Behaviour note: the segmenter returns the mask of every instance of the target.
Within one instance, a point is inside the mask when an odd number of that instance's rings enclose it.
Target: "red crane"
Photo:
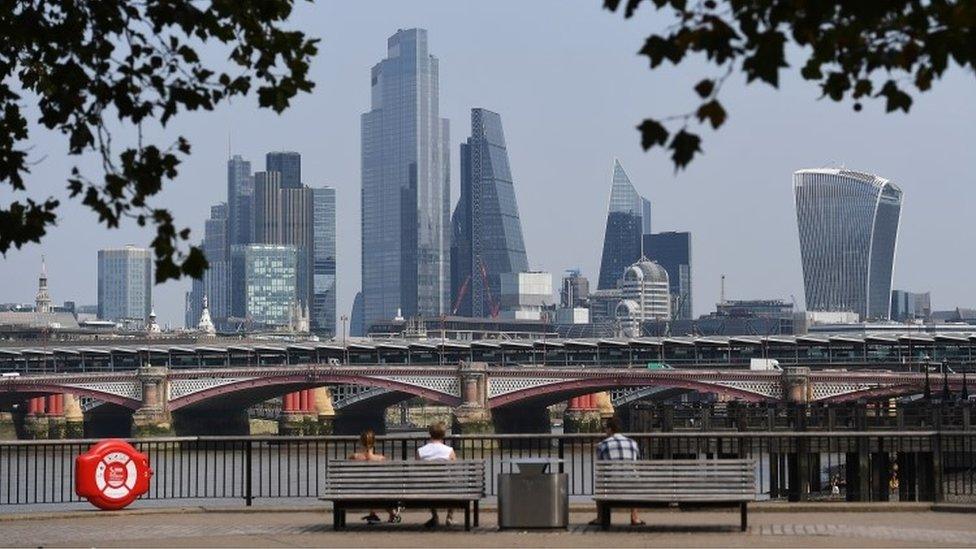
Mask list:
[[[496,301],[492,295],[488,279],[487,271],[483,261],[478,257],[479,271],[485,290],[491,318],[495,318],[499,315],[500,304]],[[452,306],[452,315],[456,314],[460,306],[461,302],[468,290],[469,284],[472,276],[469,274],[464,281]]]

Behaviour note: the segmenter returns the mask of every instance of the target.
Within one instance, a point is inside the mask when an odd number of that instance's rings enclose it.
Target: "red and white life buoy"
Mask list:
[[[76,457],[76,493],[98,507],[107,510],[122,509],[147,491],[152,473],[147,456],[139,452],[127,442],[116,439],[109,439],[96,444],[86,453]]]

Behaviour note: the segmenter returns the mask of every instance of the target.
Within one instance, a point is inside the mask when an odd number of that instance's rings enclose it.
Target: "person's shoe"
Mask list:
[[[382,521],[375,513],[371,513],[361,518],[365,521],[370,525],[376,524]]]
[[[434,528],[438,526],[439,522],[437,517],[433,517],[427,521],[424,525],[425,528]]]
[[[390,516],[388,522],[394,524],[398,524],[402,522],[402,518],[399,513],[397,513]]]
[[[451,527],[449,526],[453,526],[455,522],[453,516],[448,516],[445,521],[445,525]]]

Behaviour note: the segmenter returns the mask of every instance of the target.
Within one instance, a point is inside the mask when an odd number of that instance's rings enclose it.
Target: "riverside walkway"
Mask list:
[[[595,512],[589,507],[574,507],[569,531],[497,531],[494,512],[484,512],[481,527],[467,534],[458,526],[430,531],[420,526],[427,515],[421,512],[404,513],[404,524],[368,526],[352,522],[348,532],[333,532],[326,507],[256,508],[244,511],[239,508],[194,507],[161,509],[138,509],[109,513],[92,511],[0,515],[0,546],[205,547],[276,547],[329,546],[370,547],[646,547],[650,546],[795,547],[865,547],[976,546],[976,523],[972,508],[906,504],[832,505],[802,504],[757,504],[748,532],[738,533],[736,514],[716,512],[699,513],[664,511],[642,513],[647,526],[636,528],[619,526],[607,533],[587,524]]]

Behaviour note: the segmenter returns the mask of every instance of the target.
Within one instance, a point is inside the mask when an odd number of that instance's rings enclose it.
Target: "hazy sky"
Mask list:
[[[713,310],[724,272],[728,298],[794,298],[803,306],[803,289],[791,185],[791,172],[804,167],[839,166],[876,173],[895,181],[906,192],[895,266],[895,288],[932,292],[933,308],[976,305],[976,287],[971,281],[976,262],[967,245],[976,195],[976,85],[972,74],[955,69],[929,93],[917,97],[911,114],[884,115],[882,103],[869,103],[859,115],[847,105],[819,99],[818,88],[789,73],[777,92],[764,85],[746,86],[738,75],[726,85],[722,98],[731,116],[718,135],[705,131],[705,154],[676,176],[666,155],[642,153],[634,126],[645,116],[675,114],[693,106],[691,86],[707,73],[699,63],[653,72],[637,53],[647,33],[665,24],[647,5],[632,21],[601,9],[601,0],[464,2],[400,0],[300,3],[292,22],[323,42],[310,74],[318,86],[281,116],[257,108],[255,99],[239,100],[214,112],[185,115],[156,137],[165,144],[181,133],[193,143],[193,154],[157,203],[172,208],[181,226],[188,225],[199,239],[211,204],[225,200],[228,135],[233,149],[262,170],[266,150],[298,150],[303,156],[303,180],[310,186],[331,185],[337,189],[339,314],[347,314],[360,283],[360,115],[369,108],[369,68],[386,54],[386,39],[398,28],[427,27],[432,53],[440,59],[440,109],[451,122],[452,203],[458,197],[458,144],[470,134],[470,107],[484,107],[502,114],[530,265],[559,275],[566,268],[580,267],[596,286],[613,159],[616,155],[640,192],[651,200],[653,231],[690,230],[693,234],[693,288],[695,315]],[[112,232],[101,227],[92,213],[74,204],[62,206],[60,224],[39,244],[9,253],[0,263],[0,302],[33,302],[41,254],[46,254],[54,302],[96,303],[96,250],[128,243],[147,246],[152,234],[131,224]],[[67,157],[64,137],[34,130],[32,155],[38,161],[27,181],[35,197],[63,194],[65,177],[76,159]],[[163,323],[182,325],[186,280],[154,287],[155,308]],[[4,188],[0,200],[9,204],[12,194]],[[89,161],[81,164],[92,173],[96,166]]]

